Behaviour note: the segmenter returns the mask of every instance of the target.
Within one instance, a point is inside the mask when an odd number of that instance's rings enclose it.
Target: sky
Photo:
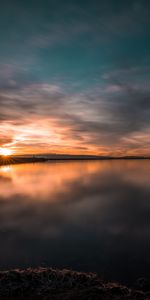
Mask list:
[[[102,1],[76,0],[5,0],[0,3],[0,149],[10,149],[15,154],[53,153],[86,154],[92,154],[118,156],[127,155],[150,155],[150,16],[150,0],[108,0]]]

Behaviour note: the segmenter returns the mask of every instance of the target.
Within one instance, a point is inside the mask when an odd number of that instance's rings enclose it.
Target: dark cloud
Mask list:
[[[42,133],[39,133],[39,140],[34,132],[43,125],[43,134],[46,133],[46,141],[41,141],[41,145],[51,145],[52,139],[48,133],[53,130],[55,142],[58,148],[60,140],[67,144],[76,143],[76,149],[88,149],[93,146],[98,152],[101,147],[112,147],[121,149],[121,144],[126,150],[136,147],[141,150],[141,138],[136,139],[138,134],[146,138],[142,141],[143,147],[148,148],[147,139],[150,133],[150,111],[149,66],[150,60],[149,53],[150,45],[149,41],[150,21],[150,4],[148,0],[116,1],[70,1],[46,1],[42,6],[40,1],[16,1],[12,3],[8,0],[1,5],[0,32],[1,36],[0,63],[0,128],[1,132],[5,130],[6,139],[1,138],[1,145],[7,144],[6,140],[16,140],[21,134],[21,128],[30,131],[30,137],[24,136],[28,141],[28,146],[36,143],[39,147]],[[134,146],[131,140],[135,135]],[[24,140],[19,143],[23,147]],[[32,144],[31,136],[34,140]]]
[[[0,115],[1,123],[9,122],[16,127],[33,123],[39,118],[45,122],[44,119],[54,122],[62,128],[69,128],[68,131],[61,133],[64,140],[70,137],[81,142],[82,147],[86,143],[93,143],[93,145],[113,145],[117,143],[123,138],[125,138],[134,133],[148,131],[150,126],[150,90],[143,88],[137,88],[128,83],[119,82],[115,84],[115,87],[109,85],[96,90],[91,90],[90,92],[81,94],[77,93],[73,94],[68,93],[58,86],[37,84],[28,86],[27,87],[1,93],[0,98],[1,108]],[[36,137],[39,136],[37,132]]]

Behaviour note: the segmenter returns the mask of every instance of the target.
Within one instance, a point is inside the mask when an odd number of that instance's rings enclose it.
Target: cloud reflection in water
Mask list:
[[[150,231],[150,188],[149,184],[150,166],[150,160],[142,161],[138,160],[130,161],[118,161],[70,162],[48,163],[17,165],[0,168],[0,264],[2,269],[39,265],[44,264],[59,267],[66,267],[80,270],[97,271],[108,277],[130,282],[140,276],[149,276],[150,258],[149,259],[150,245],[149,237]]]

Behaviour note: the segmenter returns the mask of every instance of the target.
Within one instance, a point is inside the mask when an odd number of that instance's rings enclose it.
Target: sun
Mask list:
[[[1,148],[0,150],[0,154],[3,156],[10,156],[12,154],[12,150],[7,148]]]

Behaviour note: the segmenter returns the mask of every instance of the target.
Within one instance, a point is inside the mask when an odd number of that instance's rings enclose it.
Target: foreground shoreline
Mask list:
[[[25,156],[27,157],[19,156],[12,156],[4,157],[0,156],[0,166],[11,165],[19,164],[32,163],[44,162],[62,161],[93,161],[98,160],[96,161],[109,160],[150,160],[150,157],[137,157],[133,156],[131,157],[127,156],[121,157],[109,157],[91,156],[82,156],[76,155],[78,156],[72,155],[52,155],[47,157],[39,156],[40,157],[32,156]]]
[[[115,282],[109,282],[105,281],[96,274],[94,273],[89,273],[77,272],[65,269],[61,270],[49,268],[43,268],[40,267],[36,268],[31,268],[24,270],[19,270],[19,269],[7,271],[0,271],[0,300],[33,300],[37,299],[42,300],[75,300],[79,299],[84,300],[98,300],[121,299],[128,300],[139,299],[143,300],[146,299],[150,299],[150,281],[143,279],[139,280],[139,285],[135,288],[129,288],[125,286]]]

